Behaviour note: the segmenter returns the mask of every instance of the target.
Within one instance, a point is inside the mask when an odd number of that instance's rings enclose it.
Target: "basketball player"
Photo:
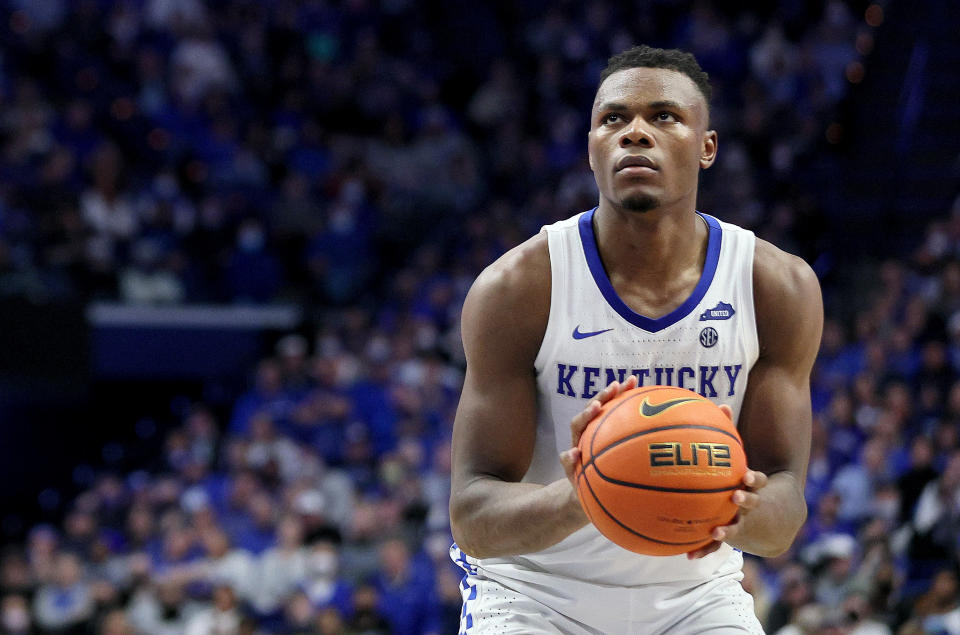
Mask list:
[[[711,167],[717,155],[718,135],[709,128],[709,79],[688,52],[637,47],[612,57],[603,72],[592,109],[587,153],[600,192],[598,207],[550,226],[503,256],[477,277],[461,312],[467,371],[454,427],[451,521],[455,541],[450,554],[464,569],[461,632],[610,634],[761,633],[749,595],[740,587],[742,551],[769,557],[787,550],[806,516],[803,490],[811,430],[809,377],[820,339],[822,306],[817,278],[804,262],[738,228],[695,210],[699,171]],[[579,435],[604,402],[638,384],[689,387],[726,408],[740,429],[750,469],[731,498],[740,508],[734,523],[713,529],[711,545],[682,556],[653,557],[634,554],[605,539],[585,517],[571,482]]]

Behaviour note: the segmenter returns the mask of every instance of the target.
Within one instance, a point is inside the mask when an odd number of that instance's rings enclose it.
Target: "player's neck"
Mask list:
[[[594,224],[597,246],[609,275],[622,271],[630,271],[633,277],[640,272],[658,277],[667,276],[672,272],[680,271],[694,264],[701,267],[707,238],[706,226],[690,205],[685,209],[673,209],[659,208],[643,212],[624,210],[611,206],[605,206],[602,201],[594,217]]]

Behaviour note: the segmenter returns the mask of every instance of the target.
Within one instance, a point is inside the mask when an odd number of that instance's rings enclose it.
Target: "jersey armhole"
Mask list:
[[[749,247],[746,251],[746,262],[743,289],[745,308],[749,311],[751,328],[745,328],[747,337],[745,338],[747,359],[752,366],[758,360],[760,351],[759,338],[759,330],[757,326],[757,318],[755,309],[754,290],[754,273],[756,246],[756,236],[751,232],[744,230],[744,237],[748,238]]]
[[[560,266],[565,262],[566,248],[561,231],[550,227],[546,227],[541,230],[546,233],[551,277],[551,285],[550,304],[547,321],[538,351],[534,361],[535,374],[539,377],[544,370],[544,366],[552,351],[547,350],[556,339],[550,337],[551,329],[558,319],[559,308],[557,298],[561,297],[561,289],[564,273]]]

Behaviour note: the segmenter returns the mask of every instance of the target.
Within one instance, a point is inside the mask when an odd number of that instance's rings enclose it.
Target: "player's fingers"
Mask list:
[[[738,533],[739,528],[742,515],[739,510],[727,525],[715,527],[711,530],[710,538],[719,543],[730,539]]]
[[[720,410],[724,412],[731,421],[733,420],[733,414],[732,409],[729,405],[725,404],[721,404],[719,407]]]
[[[592,400],[585,409],[575,416],[571,421],[571,432],[572,446],[577,446],[581,435],[587,424],[600,412],[601,406],[600,402],[596,400]]]
[[[638,377],[635,375],[630,375],[622,384],[621,382],[619,393],[622,393],[633,389],[637,387],[638,383]]]
[[[728,541],[734,538],[739,532],[739,523],[714,528],[711,533],[711,538],[718,542]]]
[[[714,541],[703,547],[687,553],[687,558],[690,560],[698,559],[710,554],[719,549],[721,543]]]
[[[766,486],[768,479],[767,475],[765,473],[753,470],[747,470],[744,476],[743,481],[744,484],[753,491],[756,491]]]
[[[626,381],[622,382],[614,381],[598,393],[588,406],[571,421],[572,445],[577,445],[584,429],[589,422],[598,414],[603,404],[622,393],[637,387],[638,378],[634,375],[630,375]]]
[[[731,497],[732,502],[742,509],[747,511],[755,509],[760,505],[760,497],[757,493],[740,490],[736,490]]]
[[[560,460],[563,467],[568,478],[572,483],[574,482],[576,466],[577,466],[580,460],[580,452],[578,447],[574,446],[560,454]]]
[[[715,527],[711,532],[711,538],[718,542],[728,541],[737,535],[739,531],[742,515],[739,510],[737,513],[728,525]]]
[[[595,398],[603,403],[627,391],[637,387],[638,379],[636,375],[630,375],[625,381],[621,382],[616,380],[607,385]]]
[[[601,403],[604,403],[615,396],[620,393],[620,383],[617,381],[613,381],[600,391],[596,397]]]

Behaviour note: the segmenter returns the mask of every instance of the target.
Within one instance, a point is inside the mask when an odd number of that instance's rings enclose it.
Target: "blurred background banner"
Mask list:
[[[242,377],[268,343],[263,340],[266,333],[292,331],[302,323],[302,312],[297,306],[260,306],[238,307],[211,305],[189,305],[165,307],[155,307],[121,304],[92,303],[86,312],[90,344],[90,366],[95,377],[107,379],[129,378],[148,379]]]

